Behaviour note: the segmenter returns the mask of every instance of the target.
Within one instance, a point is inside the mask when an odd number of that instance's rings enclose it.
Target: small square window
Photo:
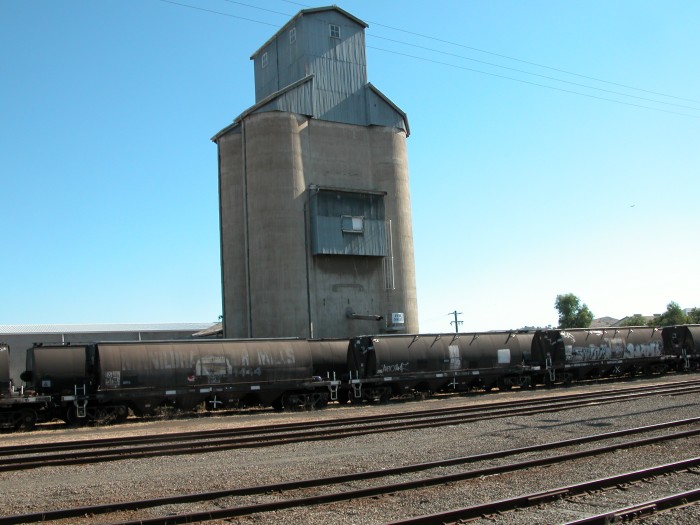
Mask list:
[[[267,67],[268,63],[268,53],[266,52],[262,54],[261,61],[261,67],[263,68]]]
[[[341,217],[341,228],[344,233],[364,233],[364,216],[349,216],[345,215]]]
[[[332,38],[340,38],[340,26],[333,24],[329,24],[329,30],[331,39]]]
[[[289,34],[289,40],[290,44],[291,44],[295,43],[296,39],[296,28],[294,27],[290,29]]]

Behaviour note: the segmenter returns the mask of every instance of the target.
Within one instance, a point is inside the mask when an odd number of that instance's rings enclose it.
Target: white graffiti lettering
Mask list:
[[[378,368],[377,372],[381,374],[392,373],[402,373],[408,370],[409,364],[408,362],[400,362],[402,363],[390,364],[384,364]]]

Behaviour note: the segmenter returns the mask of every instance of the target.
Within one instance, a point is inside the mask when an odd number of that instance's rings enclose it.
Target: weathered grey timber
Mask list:
[[[410,131],[405,113],[367,81],[364,30],[368,25],[338,7],[303,9],[251,56],[255,65],[256,103],[211,139],[218,144],[222,276],[224,331],[225,337],[344,337],[368,333],[418,331],[417,310],[406,139]]]

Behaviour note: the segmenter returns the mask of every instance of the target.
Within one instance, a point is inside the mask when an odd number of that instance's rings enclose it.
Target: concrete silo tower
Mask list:
[[[364,31],[367,24],[336,6],[302,10],[250,57],[254,62],[256,103],[211,139],[218,145],[224,333],[226,337],[345,337],[357,334],[418,331],[415,278],[406,141],[409,131],[407,115],[367,80]]]

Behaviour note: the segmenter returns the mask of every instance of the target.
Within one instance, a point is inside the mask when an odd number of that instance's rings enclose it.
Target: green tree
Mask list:
[[[688,318],[680,307],[676,302],[672,301],[667,306],[667,310],[663,313],[659,315],[655,315],[653,319],[648,322],[649,326],[670,326],[684,324],[688,323]]]
[[[620,326],[645,326],[647,322],[644,316],[640,314],[636,314],[626,318],[618,324]]]
[[[700,308],[695,307],[689,312],[687,322],[693,324],[700,324]]]
[[[580,299],[575,295],[571,293],[556,296],[555,307],[559,312],[559,328],[585,328],[590,326],[594,316],[586,304],[581,304]]]

